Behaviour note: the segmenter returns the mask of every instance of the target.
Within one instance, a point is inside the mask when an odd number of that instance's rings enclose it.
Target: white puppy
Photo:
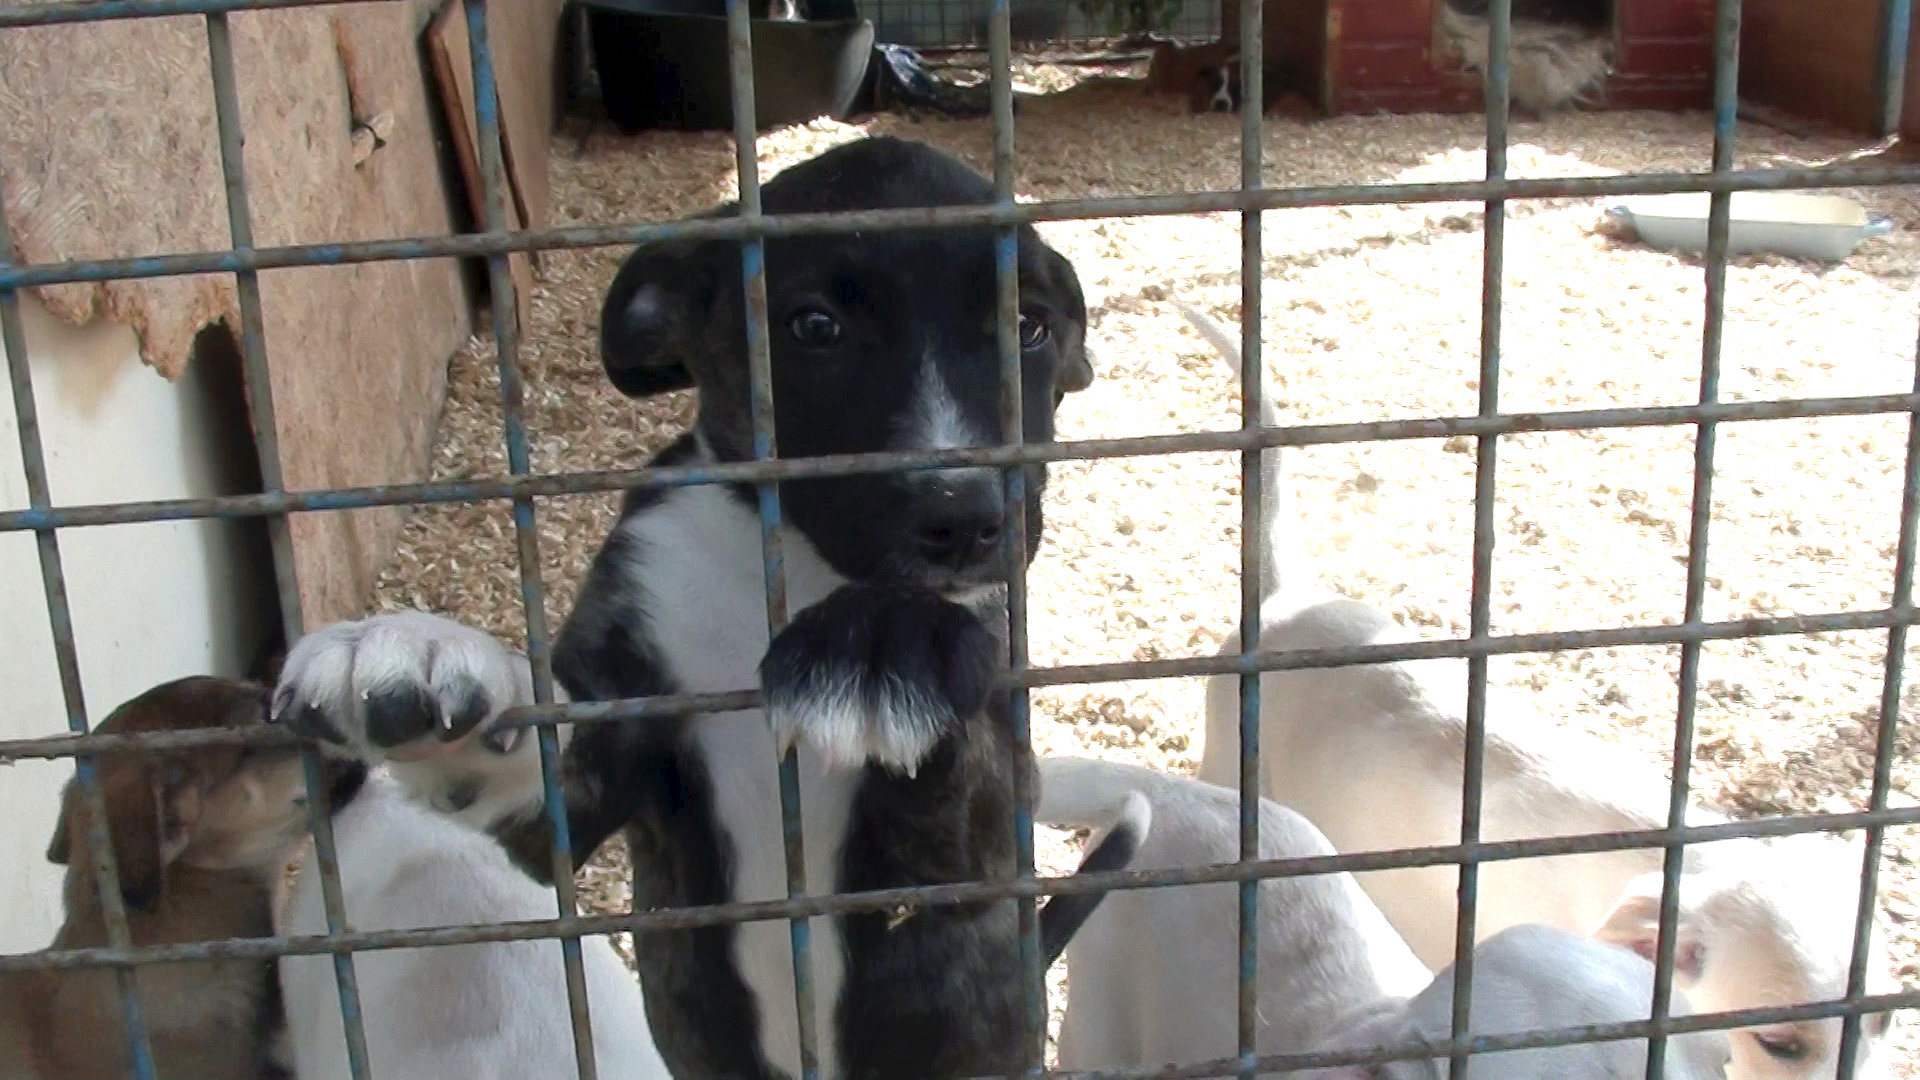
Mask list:
[[[1444,659],[1325,669],[1269,672],[1260,679],[1262,793],[1305,814],[1342,853],[1447,845],[1459,842],[1465,735],[1466,661]],[[1740,840],[1689,847],[1681,893],[1676,979],[1701,1012],[1802,1004],[1845,996],[1861,849],[1817,836],[1770,843]],[[1509,696],[1494,691],[1487,712],[1481,838],[1495,840],[1665,828],[1668,786],[1657,771],[1609,746],[1561,727]],[[1647,849],[1487,863],[1480,871],[1476,933],[1481,939],[1509,927],[1537,922],[1597,936],[1650,956],[1656,943],[1662,851]],[[1263,453],[1262,651],[1332,648],[1412,640],[1399,625],[1367,605],[1281,580],[1298,560],[1288,554],[1279,452]],[[1446,866],[1362,873],[1357,880],[1427,965],[1452,961],[1458,870]],[[1734,1040],[1733,1080],[1810,1080],[1832,1076],[1839,1061],[1840,1020],[1746,1028]],[[1202,779],[1238,783],[1238,678],[1209,679]],[[1863,1021],[1857,1077],[1881,1076],[1889,1016],[1875,1013]],[[1203,314],[1183,304],[1182,309],[1237,372],[1239,348],[1231,336]],[[1884,942],[1876,929],[1868,961],[1868,993],[1894,990]],[[1696,806],[1687,817],[1694,825],[1726,819]],[[1262,422],[1281,422],[1268,393]],[[1221,651],[1239,653],[1237,632]]]
[[[1110,892],[1067,947],[1070,998],[1058,1041],[1061,1068],[1086,1069],[1201,1062],[1237,1053],[1238,886],[1232,882]],[[1263,1053],[1300,1052],[1312,1044],[1338,1016],[1384,995],[1405,996],[1425,986],[1429,975],[1348,873],[1269,879],[1260,884],[1257,1049]],[[1126,817],[1146,837],[1129,868],[1173,868],[1235,861],[1239,853],[1238,792],[1137,766],[1085,758],[1043,758],[1035,820],[1059,827],[1108,828]],[[1299,814],[1262,800],[1259,853],[1263,859],[1333,855],[1332,845]]]
[[[1496,1036],[1643,1020],[1650,1016],[1651,966],[1631,952],[1544,925],[1510,927],[1476,945],[1468,1028],[1473,1036]],[[1472,1080],[1637,1080],[1646,1076],[1647,1041],[1636,1039],[1473,1054],[1469,1061]],[[1445,1043],[1450,1038],[1454,973],[1450,965],[1410,1000],[1383,1000],[1346,1017],[1338,1032],[1315,1048],[1326,1052]],[[1731,1053],[1724,1033],[1707,1030],[1669,1037],[1664,1070],[1665,1080],[1720,1080]],[[1309,1071],[1298,1075],[1330,1080],[1445,1080],[1448,1060],[1443,1057]],[[1686,1012],[1684,997],[1676,993],[1673,1012]]]
[[[361,952],[353,956],[372,1074],[409,1080],[513,1080],[574,1075],[574,1053],[561,944],[553,939]],[[334,810],[333,823],[347,921],[357,931],[374,931],[551,919],[556,914],[555,895],[516,868],[492,837],[414,801],[400,782],[378,771]],[[668,1080],[669,1075],[652,1040],[637,980],[622,964],[603,935],[580,939],[595,1054],[600,1075],[638,1080]],[[283,956],[280,965],[293,1067],[300,1080],[347,1079],[348,1059],[331,957]],[[324,935],[326,927],[318,869],[311,849],[303,862],[285,932],[294,935]],[[524,738],[514,752],[535,753],[533,738]]]

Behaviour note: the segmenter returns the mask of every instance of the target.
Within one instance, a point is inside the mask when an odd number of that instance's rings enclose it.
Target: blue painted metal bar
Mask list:
[[[1264,273],[1261,211],[1243,210],[1241,222],[1241,427],[1243,431],[1259,429],[1266,382],[1261,334]],[[1241,450],[1241,527],[1239,624],[1242,655],[1257,654],[1260,648],[1262,589],[1278,587],[1279,582],[1262,582],[1260,549],[1267,538],[1265,530],[1283,528],[1283,522],[1263,522],[1262,450],[1251,448]],[[1263,188],[1263,91],[1264,3],[1260,0],[1241,0],[1239,33],[1241,68],[1240,187],[1244,193]],[[1259,1021],[1258,962],[1260,895],[1258,881],[1242,881],[1238,890],[1238,942],[1236,1052],[1241,1063],[1240,1080],[1255,1080],[1257,1050],[1256,1039]],[[1250,672],[1239,676],[1239,856],[1243,863],[1259,857],[1261,778],[1259,737],[1262,674]]]
[[[484,256],[502,252],[613,246],[665,240],[732,239],[920,229],[1329,206],[1616,196],[1677,192],[1825,189],[1920,184],[1920,165],[1879,165],[1828,169],[1812,168],[1742,170],[1724,174],[1685,173],[1277,188],[1003,204],[776,215],[751,221],[739,218],[585,226],[260,248],[247,252],[222,251],[19,266],[0,263],[0,288],[24,288],[53,284],[392,260]]]
[[[1880,35],[1881,50],[1878,59],[1878,85],[1880,89],[1877,114],[1877,134],[1883,139],[1899,132],[1902,124],[1906,81],[1909,76],[1907,65],[1912,19],[1912,0],[1882,0]]]
[[[0,5],[0,29],[46,26],[110,20],[188,15],[222,16],[235,11],[288,9],[369,2],[365,0],[55,0],[47,3],[13,3]]]
[[[777,460],[776,404],[773,393],[768,312],[768,287],[764,241],[754,236],[741,243],[741,273],[746,305],[743,315],[748,346],[750,404],[755,462]],[[756,93],[753,75],[752,22],[746,0],[727,0],[729,72],[740,220],[763,221],[757,151]],[[778,483],[763,479],[755,486],[763,554],[763,581],[769,637],[783,629],[790,617],[784,561],[783,515]],[[820,1072],[818,1015],[813,980],[810,923],[803,917],[789,921],[789,948],[792,965],[801,1080],[817,1080]],[[784,866],[789,900],[808,896],[797,746],[787,748],[778,765]]]
[[[1003,446],[1017,451],[1024,443],[1023,369],[1019,337],[1019,272],[1017,228],[1005,223],[995,233],[996,345],[1000,360],[999,416]],[[988,32],[990,109],[993,125],[992,160],[996,207],[1016,206],[1015,128],[1011,68],[1012,46],[1009,0],[990,0]],[[1006,570],[1007,654],[1009,674],[1024,671],[1029,661],[1027,612],[1026,479],[1023,468],[1007,467],[1002,474]],[[1022,978],[1022,1037],[1008,1077],[1037,1076],[1044,1070],[1044,1045],[1048,1013],[1044,972],[1038,940],[1037,904],[1031,896],[1017,902],[1018,951]],[[1013,745],[1015,879],[1028,882],[1035,879],[1032,804],[1031,700],[1028,689],[1016,686],[1007,694]]]
[[[0,287],[0,350],[5,353],[29,503],[35,509],[51,506],[51,494],[33,384],[29,349],[16,291]],[[36,548],[52,641],[63,694],[69,730],[85,737],[89,727],[58,538],[53,528],[36,530]],[[116,858],[108,830],[108,816],[94,760],[83,756],[75,760],[75,778],[88,815],[85,842],[111,946],[122,951],[132,946]],[[121,967],[114,976],[127,1036],[130,1064],[136,1080],[154,1080],[157,1072],[133,968]],[[0,192],[0,263],[12,258],[10,227],[6,219],[4,192]]]
[[[1726,278],[1731,217],[1731,192],[1717,192],[1710,196],[1705,284],[1706,304],[1698,401],[1708,405],[1718,400],[1725,322]],[[1684,620],[1692,622],[1703,618],[1707,579],[1717,425],[1707,419],[1698,425],[1695,440]],[[1714,135],[1712,167],[1719,172],[1732,169],[1738,100],[1738,76],[1741,0],[1718,0],[1715,29]],[[1702,644],[1697,641],[1682,644],[1668,809],[1670,830],[1684,823],[1688,805]],[[1685,859],[1685,847],[1677,842],[1665,850],[1651,1014],[1657,1020],[1671,1011],[1675,960],[1678,943],[1679,890]],[[1648,1044],[1648,1075],[1661,1076],[1667,1047],[1665,1038],[1656,1036]]]
[[[462,0],[470,49],[483,186],[484,226],[492,234],[506,230],[506,200],[511,197],[505,171],[500,105],[492,62],[486,0]],[[510,473],[517,477],[531,474],[531,466],[523,414],[524,384],[518,361],[520,334],[528,329],[519,325],[516,290],[507,253],[493,253],[488,260],[490,302],[504,418],[504,433]],[[519,497],[513,503],[521,598],[526,620],[527,642],[535,702],[544,705],[553,701],[550,643],[546,618],[535,506],[531,498]],[[552,834],[551,865],[557,911],[563,917],[576,913],[573,853],[560,776],[560,753],[556,728],[547,722],[536,729],[543,784],[543,809]],[[598,1080],[590,1015],[579,936],[560,938],[578,1080]]]
[[[231,243],[236,252],[253,247],[250,206],[244,162],[244,142],[229,23],[224,12],[207,16],[206,32]],[[240,348],[245,374],[249,414],[265,492],[282,491],[284,479],[257,272],[243,271],[236,275],[236,290],[241,316]],[[308,795],[309,829],[313,837],[328,932],[338,933],[347,927],[326,785],[316,752],[310,748],[302,754],[303,776]],[[303,632],[303,607],[286,515],[266,518],[285,640],[295,642]],[[368,1057],[355,971],[350,954],[337,954],[332,957],[351,1077],[362,1080],[368,1075]]]
[[[552,938],[556,936],[673,930],[765,920],[893,910],[903,904],[930,907],[1029,896],[1060,896],[1128,890],[1449,865],[1465,860],[1481,863],[1538,857],[1664,848],[1673,838],[1666,829],[1649,829],[1293,858],[1210,864],[1165,869],[1094,872],[1068,877],[890,888],[793,900],[741,902],[604,916],[582,916],[492,924],[288,937],[248,938],[121,949],[98,947],[0,955],[0,972],[270,957]],[[1856,812],[1765,818],[1688,827],[1681,836],[1694,845],[1746,837],[1782,837],[1880,826],[1903,827],[1920,824],[1920,807],[1888,808],[1876,813]]]
[[[837,455],[779,461],[668,467],[273,493],[258,495],[0,510],[0,532],[83,527],[190,518],[237,518],[295,512],[581,494],[625,490],[898,471],[1130,457],[1267,448],[1553,431],[1590,430],[1695,424],[1707,418],[1719,423],[1908,412],[1920,404],[1920,395],[1911,393],[1687,405],[1428,418],[1074,441],[1038,445]]]
[[[1504,281],[1506,202],[1489,198],[1484,209],[1482,324],[1478,381],[1478,413],[1485,418],[1498,414]],[[1488,435],[1479,438],[1476,451],[1474,522],[1469,622],[1469,640],[1487,639],[1491,628],[1491,598],[1496,527],[1498,436]],[[1511,71],[1511,0],[1492,0],[1489,9],[1489,60],[1483,76],[1487,132],[1485,175],[1490,182],[1506,177],[1509,134]],[[1488,656],[1469,657],[1464,742],[1460,834],[1463,844],[1479,840],[1484,780]],[[1463,1039],[1470,1030],[1478,900],[1479,866],[1467,861],[1459,869],[1450,1033],[1455,1040]],[[1452,1080],[1467,1080],[1472,1065],[1466,1055],[1451,1055],[1448,1074]]]
[[[1868,812],[1884,810],[1888,804],[1892,767],[1896,760],[1908,627],[1889,627]],[[1903,492],[1891,596],[1896,604],[1909,602],[1913,594],[1917,548],[1916,533],[1920,531],[1920,410],[1909,416],[1907,453],[1903,475]],[[1865,995],[1874,917],[1879,907],[1879,872],[1885,837],[1885,826],[1877,823],[1867,827],[1846,995],[1850,999]],[[1843,1019],[1837,1080],[1854,1080],[1861,1034],[1858,1014]],[[1916,346],[1914,385],[1920,388],[1920,345]]]
[[[1131,680],[1237,675],[1253,672],[1332,668],[1406,660],[1513,655],[1580,649],[1677,645],[1689,641],[1710,641],[1883,629],[1920,623],[1920,608],[1903,606],[1895,608],[1688,624],[1665,624],[1473,638],[1438,639],[1321,649],[1270,651],[1096,664],[1033,667],[1002,673],[995,685],[1031,688]],[[755,708],[761,703],[757,689],[714,693],[680,694],[612,701],[528,706],[506,710],[497,722],[502,726],[526,726],[541,722],[599,723]],[[0,765],[11,759],[51,758],[137,746],[176,747],[211,745],[283,745],[292,737],[271,731],[203,730],[115,735],[72,735],[19,740],[0,740]]]

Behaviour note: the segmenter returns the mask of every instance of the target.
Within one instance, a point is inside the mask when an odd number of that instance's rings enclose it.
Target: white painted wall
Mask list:
[[[258,644],[264,624],[256,523],[181,521],[60,530],[59,535],[89,722],[96,723],[118,704],[157,683],[192,673],[241,674]],[[180,382],[169,382],[140,362],[132,330],[102,322],[78,329],[59,322],[31,299],[23,298],[27,342],[53,501],[60,505],[233,494],[232,446],[220,434],[232,425],[211,364],[196,362]],[[44,948],[60,921],[57,869],[44,858],[70,762],[27,761],[0,769],[0,952]],[[20,738],[64,732],[67,724],[34,536],[0,532],[0,686],[6,687],[6,708],[0,711],[0,738]],[[0,506],[25,508],[28,497],[11,394],[0,392]]]

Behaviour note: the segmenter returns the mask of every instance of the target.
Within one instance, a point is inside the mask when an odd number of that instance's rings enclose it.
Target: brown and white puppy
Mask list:
[[[281,874],[304,835],[306,789],[297,750],[283,747],[208,746],[185,750],[108,752],[95,758],[132,941],[139,947],[272,935],[273,903]],[[275,1076],[265,1047],[279,1018],[278,985],[270,959],[140,965],[135,970],[141,1009],[159,1077],[205,1080]],[[133,1076],[130,1046],[114,970],[93,968],[0,974],[0,1074],[10,1079]],[[121,705],[96,729],[104,734],[255,725],[265,717],[268,692],[255,684],[195,676],[162,684]],[[48,859],[68,867],[64,887],[65,920],[50,948],[107,947],[109,939],[86,835],[92,816],[76,784],[69,781]]]

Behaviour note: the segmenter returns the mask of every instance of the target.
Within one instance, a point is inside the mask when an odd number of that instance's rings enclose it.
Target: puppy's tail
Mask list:
[[[1088,759],[1055,758],[1047,760],[1047,776],[1035,814],[1036,823],[1108,830],[1091,845],[1075,874],[1124,869],[1131,863],[1151,829],[1152,809],[1149,799],[1136,788],[1117,788],[1112,773],[1098,770],[1109,763]],[[1044,966],[1050,967],[1107,894],[1098,892],[1055,896],[1038,913]]]
[[[1258,563],[1263,598],[1279,591],[1282,584],[1282,563],[1286,559],[1290,533],[1282,518],[1284,474],[1279,447],[1262,449],[1260,458],[1259,551]],[[1176,305],[1183,316],[1214,348],[1228,368],[1235,382],[1239,381],[1244,364],[1238,336],[1193,305],[1176,299]],[[1269,378],[1261,387],[1260,423],[1264,427],[1278,427],[1284,422]]]

